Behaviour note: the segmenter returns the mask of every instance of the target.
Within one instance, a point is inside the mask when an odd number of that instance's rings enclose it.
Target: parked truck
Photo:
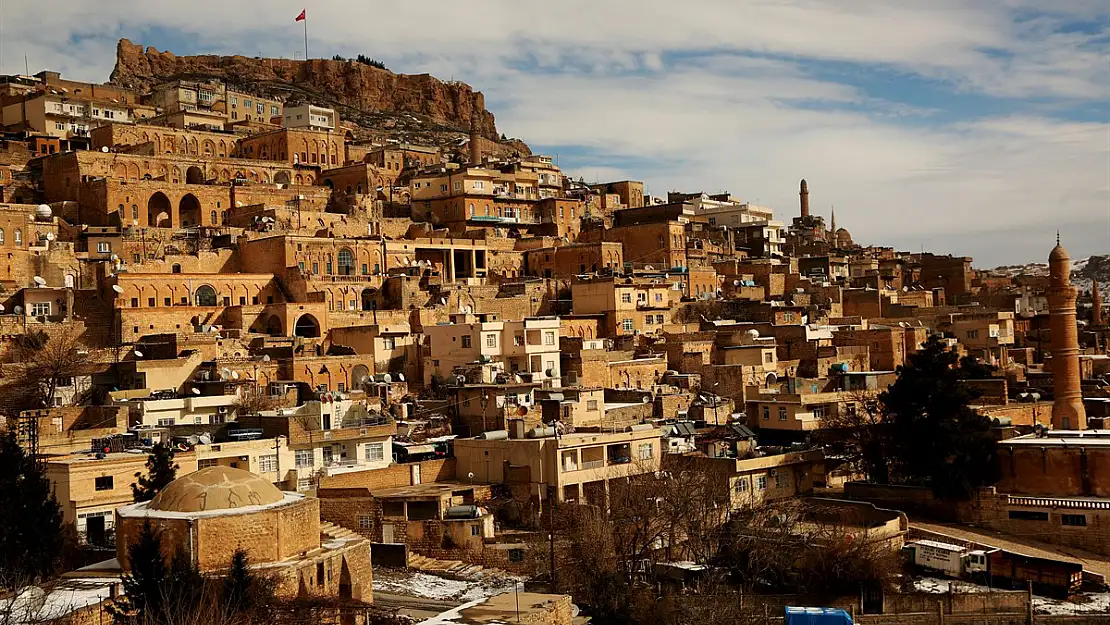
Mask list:
[[[982,550],[973,550],[961,546],[929,540],[917,540],[906,544],[903,550],[914,565],[954,578],[975,577],[987,571],[989,567],[987,552]]]

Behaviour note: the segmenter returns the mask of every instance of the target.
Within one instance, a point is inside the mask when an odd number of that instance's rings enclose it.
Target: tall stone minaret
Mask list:
[[[1102,326],[1102,301],[1097,280],[1094,280],[1092,286],[1092,325],[1097,326]]]
[[[835,208],[831,208],[830,221],[830,228],[831,232],[835,235],[837,229],[836,224],[835,212]]]
[[[476,128],[473,125],[470,129],[468,146],[469,150],[469,163],[471,167],[481,167],[482,151],[480,141],[480,135]]]
[[[1070,282],[1071,263],[1069,253],[1060,245],[1058,236],[1056,246],[1049,255],[1050,285],[1048,293],[1050,320],[1053,384],[1054,400],[1051,418],[1053,429],[1086,429],[1086,417],[1082,399],[1076,309],[1077,290]]]
[[[810,214],[809,209],[809,196],[808,187],[805,179],[802,179],[800,185],[800,215],[803,219],[809,217]]]

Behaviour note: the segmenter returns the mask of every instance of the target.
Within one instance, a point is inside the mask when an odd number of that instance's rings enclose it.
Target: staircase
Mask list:
[[[320,532],[323,538],[327,540],[355,540],[364,538],[351,530],[342,527],[330,522],[321,522],[320,527]]]
[[[500,569],[488,568],[475,564],[471,564],[457,560],[444,561],[426,557],[415,553],[410,552],[408,558],[408,567],[421,571],[455,580],[476,582],[481,581],[487,582],[511,578],[512,574]]]

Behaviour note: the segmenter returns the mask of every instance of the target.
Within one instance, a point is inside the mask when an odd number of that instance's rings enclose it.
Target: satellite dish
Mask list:
[[[0,312],[4,311],[5,309],[6,308],[2,305],[0,305]]]
[[[383,382],[387,383],[391,383],[392,381],[392,376],[388,373],[384,374],[383,373],[382,380]]]
[[[138,350],[134,350],[134,356],[138,358],[142,358],[143,357],[143,353],[142,352]]]
[[[40,286],[44,286],[46,284],[46,280],[40,276],[34,276],[33,279],[36,284]]]
[[[198,395],[202,394],[201,393],[200,389],[195,387],[194,386],[191,390],[193,394]]]
[[[397,376],[399,381],[403,382],[405,381],[405,377],[403,373],[398,373]]]
[[[22,306],[16,305],[13,310],[14,314],[19,315],[23,313],[23,309]]]
[[[240,379],[240,375],[238,371],[232,371],[232,378],[236,380]]]
[[[518,374],[514,376],[514,381],[515,383],[520,384],[524,381],[522,377]]]
[[[650,265],[647,265],[643,268],[647,271],[654,271],[654,267]]]
[[[225,367],[221,369],[221,379],[225,379],[231,376],[231,371],[227,368]]]
[[[264,362],[268,362],[271,361],[271,357],[267,354],[268,355],[264,355],[262,359]]]
[[[766,377],[766,382],[768,385],[777,383],[778,379],[776,373],[768,373]]]
[[[55,237],[54,233],[46,233],[45,237],[48,241],[52,241],[56,238]]]
[[[110,152],[109,151],[109,148],[106,146],[102,146],[101,148],[101,152],[106,153]]]
[[[517,414],[520,416],[524,416],[528,414],[528,409],[526,406],[520,405],[517,410]]]
[[[645,395],[642,399],[642,404],[646,404],[650,403],[650,399],[649,397]]]
[[[735,287],[739,287],[741,285],[741,281],[739,280],[735,280],[734,279],[733,284]]]
[[[117,293],[123,294],[124,290],[122,287],[117,284],[113,285],[112,284],[112,289]]]
[[[469,472],[468,474],[468,478],[471,479],[475,478],[474,477],[474,473],[473,472]]]

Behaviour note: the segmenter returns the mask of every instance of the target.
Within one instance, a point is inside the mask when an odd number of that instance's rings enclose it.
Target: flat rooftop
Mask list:
[[[1063,446],[1105,446],[1110,447],[1110,429],[1094,429],[1090,430],[1050,430],[1042,438],[1034,434],[1022,436],[1000,441],[1001,445]]]

